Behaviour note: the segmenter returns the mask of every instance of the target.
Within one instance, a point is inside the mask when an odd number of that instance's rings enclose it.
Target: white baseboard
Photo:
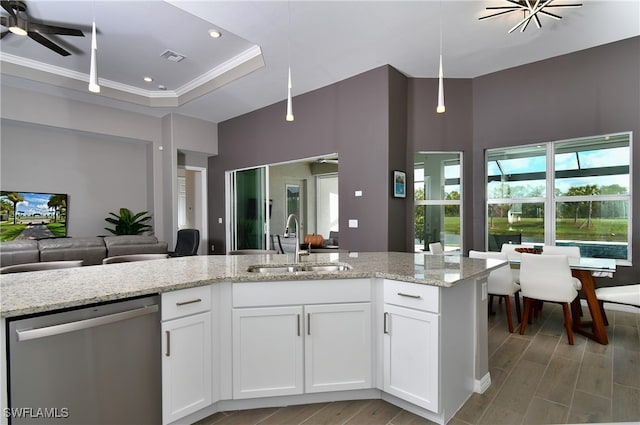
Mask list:
[[[483,376],[480,380],[474,380],[474,385],[473,392],[478,393],[482,394],[490,387],[491,383],[491,379],[490,374],[488,371],[487,374]]]

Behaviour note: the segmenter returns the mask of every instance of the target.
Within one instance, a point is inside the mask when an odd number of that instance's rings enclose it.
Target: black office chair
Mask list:
[[[177,238],[175,250],[168,252],[169,257],[173,257],[190,256],[197,255],[197,251],[199,246],[200,240],[200,235],[198,229],[182,229],[177,232]]]

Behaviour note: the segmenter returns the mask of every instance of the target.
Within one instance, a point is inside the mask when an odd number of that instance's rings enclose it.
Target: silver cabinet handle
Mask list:
[[[399,292],[396,294],[400,296],[407,297],[416,299],[420,299],[423,298],[419,295],[408,294],[400,292]]]
[[[165,356],[168,357],[170,356],[170,331],[166,330],[168,331],[165,331],[166,335],[166,349]]]
[[[307,335],[311,335],[311,314],[309,313],[307,313]]]
[[[301,317],[300,314],[297,314],[297,336],[301,336],[301,325],[300,321]]]
[[[190,304],[197,303],[203,301],[199,298],[197,299],[187,301],[177,302],[176,303],[177,306],[182,306]]]
[[[389,313],[387,312],[385,312],[383,316],[383,333],[385,334],[389,334],[388,321],[389,323]]]
[[[157,312],[159,309],[158,305],[150,305],[152,306],[143,307],[136,309],[108,315],[45,327],[41,328],[22,330],[16,330],[18,341],[24,341],[57,335],[74,331],[81,330],[125,320]]]

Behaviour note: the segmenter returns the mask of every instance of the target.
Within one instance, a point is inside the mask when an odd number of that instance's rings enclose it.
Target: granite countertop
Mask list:
[[[432,255],[392,252],[372,253],[332,253],[312,254],[303,258],[301,263],[345,263],[351,266],[351,270],[335,272],[317,272],[251,273],[246,270],[252,265],[294,264],[294,254],[272,255],[198,256],[92,266],[76,268],[0,275],[0,317],[12,317],[150,294],[158,293],[221,282],[231,282],[371,278],[376,277],[421,284],[448,287],[468,278],[481,274],[502,264],[500,260],[479,260],[453,255]]]

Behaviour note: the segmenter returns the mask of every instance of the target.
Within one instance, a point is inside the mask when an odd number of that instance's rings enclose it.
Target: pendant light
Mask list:
[[[290,49],[291,51],[290,42],[291,24],[290,2],[288,2],[288,64],[288,81],[287,100],[286,121],[290,122],[294,121],[294,117],[292,109],[292,103],[291,90],[292,86],[291,73],[291,56]]]
[[[97,48],[96,27],[95,20],[95,16],[94,16],[92,28],[91,54],[89,81],[88,90],[94,93],[100,93],[100,87],[98,83],[97,68],[96,60]]]
[[[445,111],[444,97],[443,80],[442,52],[442,21],[441,2],[440,4],[440,49],[439,60],[438,83],[438,101],[436,111],[438,113],[444,113]]]
[[[289,65],[288,76],[288,87],[287,104],[286,121],[294,121],[294,116],[292,110],[292,103],[291,90],[292,86],[291,77],[291,69]]]

